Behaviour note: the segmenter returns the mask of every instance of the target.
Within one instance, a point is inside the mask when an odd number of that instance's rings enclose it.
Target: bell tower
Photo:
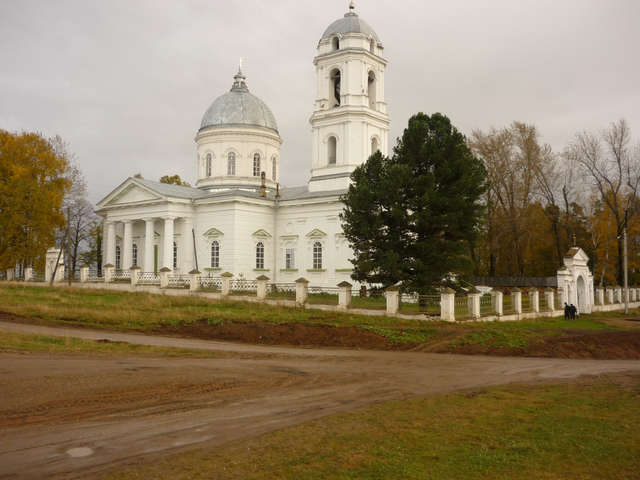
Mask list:
[[[346,14],[327,28],[318,45],[314,64],[316,68],[317,90],[314,112],[310,120],[313,136],[311,177],[309,184],[309,191],[325,191],[345,189],[349,186],[349,178],[354,169],[366,161],[371,154],[379,150],[386,155],[388,146],[389,119],[385,103],[384,82],[387,62],[383,56],[383,45],[374,30],[356,14],[353,0]]]

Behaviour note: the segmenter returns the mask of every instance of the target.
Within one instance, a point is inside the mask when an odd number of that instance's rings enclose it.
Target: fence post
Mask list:
[[[201,276],[201,272],[200,272],[196,269],[194,269],[189,272],[190,278],[190,291],[194,292],[200,290],[201,286],[200,280]]]
[[[304,305],[308,299],[308,287],[309,281],[304,278],[300,278],[295,281],[296,285],[296,304],[300,306]]]
[[[225,272],[221,274],[222,285],[221,283],[221,294],[224,296],[229,296],[231,292],[232,288],[232,279],[233,275],[229,272]]]
[[[635,302],[636,295],[636,292],[634,288],[629,288],[629,301],[630,303]]]
[[[604,289],[601,287],[597,287],[596,290],[596,304],[599,305],[604,305]]]
[[[352,285],[348,282],[344,281],[337,285],[339,287],[338,304],[339,309],[347,309],[351,306],[352,294]]]
[[[85,264],[80,267],[80,283],[87,283],[89,276],[89,266]]]
[[[267,288],[269,279],[266,275],[261,275],[256,279],[257,285],[257,299],[262,300],[266,299],[267,293]]]
[[[104,283],[111,283],[113,279],[114,268],[114,264],[107,264],[103,266]]]
[[[616,286],[615,289],[615,303],[622,303],[622,289],[620,286]]]
[[[536,288],[529,291],[530,301],[532,312],[537,313],[541,312],[540,311],[539,292],[537,288]]]
[[[27,282],[31,281],[33,278],[33,271],[32,267],[26,267],[24,271],[24,281]]]
[[[134,266],[130,268],[130,282],[132,287],[136,287],[139,282],[141,270],[141,267],[137,266]]]
[[[455,322],[455,290],[449,288],[445,288],[441,293],[441,320],[451,322]]]
[[[169,285],[169,274],[172,270],[168,267],[164,267],[159,270],[160,288],[167,288]]]
[[[6,270],[6,280],[9,281],[13,281],[14,279],[14,269],[12,268]]]
[[[492,304],[494,313],[498,316],[503,316],[503,292],[496,290],[491,291],[492,300]]]
[[[545,289],[545,295],[546,305],[549,311],[551,312],[555,311],[555,296],[554,291],[552,288],[549,288]]]
[[[476,319],[480,318],[480,301],[481,293],[476,289],[474,288],[468,292],[468,306],[469,312],[472,318]]]
[[[395,315],[398,313],[399,309],[400,292],[398,287],[392,285],[385,289],[386,309],[386,315]]]
[[[514,288],[511,293],[512,297],[513,304],[514,310],[516,314],[521,314],[522,312],[522,293],[520,289],[516,288]]]
[[[611,288],[607,288],[606,290],[606,294],[607,300],[609,304],[613,304],[614,302],[614,290]]]

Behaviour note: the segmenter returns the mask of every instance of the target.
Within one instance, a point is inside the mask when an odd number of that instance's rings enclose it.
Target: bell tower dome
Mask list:
[[[328,27],[319,42],[314,62],[317,79],[317,92],[314,112],[310,120],[313,134],[312,167],[309,191],[323,191],[345,189],[349,186],[349,178],[354,169],[366,161],[370,155],[379,150],[386,155],[388,147],[389,118],[387,114],[384,91],[384,79],[387,62],[383,56],[383,46],[377,34],[356,12],[353,0],[346,14]]]

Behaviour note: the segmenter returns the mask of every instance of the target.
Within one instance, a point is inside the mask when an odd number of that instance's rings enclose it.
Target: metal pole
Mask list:
[[[624,266],[624,287],[625,297],[624,301],[625,303],[625,311],[624,309],[625,314],[629,314],[629,299],[628,276],[628,267],[627,244],[627,231],[626,226],[623,231],[623,246],[624,252],[623,256]]]
[[[195,229],[193,227],[192,229],[192,235],[194,252],[195,268],[198,272],[199,271],[197,254],[196,247]]]

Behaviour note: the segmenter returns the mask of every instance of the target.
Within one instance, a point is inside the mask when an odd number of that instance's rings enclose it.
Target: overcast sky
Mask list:
[[[315,92],[313,59],[317,43],[326,27],[347,12],[347,0],[15,0],[0,0],[0,128],[12,131],[28,130],[60,135],[69,142],[88,181],[91,200],[98,201],[129,176],[138,172],[155,181],[162,175],[177,173],[192,183],[195,179],[195,136],[204,112],[215,98],[229,90],[241,56],[250,90],[271,106],[283,137],[281,181],[287,187],[306,183],[310,172],[310,120]],[[622,117],[628,120],[635,138],[640,138],[640,0],[356,0],[356,11],[375,29],[384,44],[387,61],[386,98],[391,119],[391,140],[400,136],[410,114],[444,112],[464,134],[517,120],[537,124],[545,140],[560,152],[577,131],[599,129]]]

